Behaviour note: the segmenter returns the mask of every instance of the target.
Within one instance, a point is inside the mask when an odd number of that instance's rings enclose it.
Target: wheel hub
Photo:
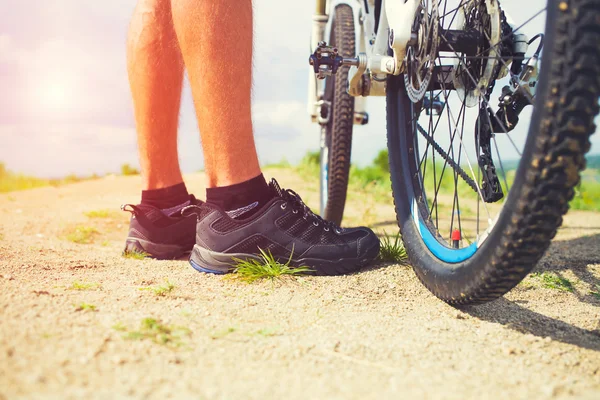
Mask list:
[[[439,24],[438,21],[438,0],[422,0],[413,27],[413,32],[416,36],[416,43],[408,46],[405,60],[406,70],[404,78],[408,96],[413,102],[417,102],[423,99],[431,81],[437,56]]]
[[[501,25],[500,10],[497,0],[475,0],[466,2],[458,11],[457,20],[457,30],[475,30],[480,33],[482,39],[478,46],[476,56],[468,56],[463,53],[456,52],[456,57],[453,79],[455,89],[459,97],[468,108],[478,106],[481,96],[485,96],[491,83],[496,79],[498,60],[501,56],[501,50],[498,45],[501,39]]]

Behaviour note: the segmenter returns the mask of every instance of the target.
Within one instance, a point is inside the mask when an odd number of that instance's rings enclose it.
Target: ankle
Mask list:
[[[141,204],[148,205],[161,209],[167,209],[181,205],[189,201],[190,197],[184,182],[182,182],[175,185],[158,189],[144,190],[142,191]]]
[[[267,183],[262,173],[260,175],[240,183],[226,186],[212,188],[208,188],[206,192],[206,202],[218,206],[227,212],[232,218],[247,217],[253,214],[274,197],[274,195]]]

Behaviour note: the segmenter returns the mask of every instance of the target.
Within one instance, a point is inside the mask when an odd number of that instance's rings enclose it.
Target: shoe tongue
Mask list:
[[[269,185],[271,189],[275,192],[278,197],[282,197],[283,195],[283,191],[277,181],[273,178],[272,178]]]

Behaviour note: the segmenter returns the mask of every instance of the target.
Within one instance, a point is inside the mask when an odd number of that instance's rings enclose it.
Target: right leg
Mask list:
[[[183,217],[180,210],[189,204],[198,202],[188,194],[180,171],[177,148],[177,131],[183,75],[183,61],[173,26],[170,0],[139,0],[131,22],[127,49],[128,69],[134,109],[143,182],[142,200],[140,205],[123,208],[135,215],[131,220],[125,251],[145,254],[157,258],[176,258],[192,249],[195,239],[195,217]]]

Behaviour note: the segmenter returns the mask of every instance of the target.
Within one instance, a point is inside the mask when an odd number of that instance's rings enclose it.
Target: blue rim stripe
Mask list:
[[[421,236],[425,244],[434,255],[441,260],[448,263],[459,263],[465,261],[474,255],[478,248],[477,244],[474,243],[468,247],[461,249],[452,249],[442,245],[431,233],[427,227],[419,220]]]
[[[426,225],[422,222],[418,211],[415,215],[415,203],[414,199],[411,208],[411,212],[414,222],[417,224],[418,230],[423,241],[427,248],[440,260],[449,263],[454,263],[454,264],[463,262],[471,258],[476,252],[478,248],[478,243],[473,243],[468,247],[460,249],[453,249],[443,245],[435,238]]]

